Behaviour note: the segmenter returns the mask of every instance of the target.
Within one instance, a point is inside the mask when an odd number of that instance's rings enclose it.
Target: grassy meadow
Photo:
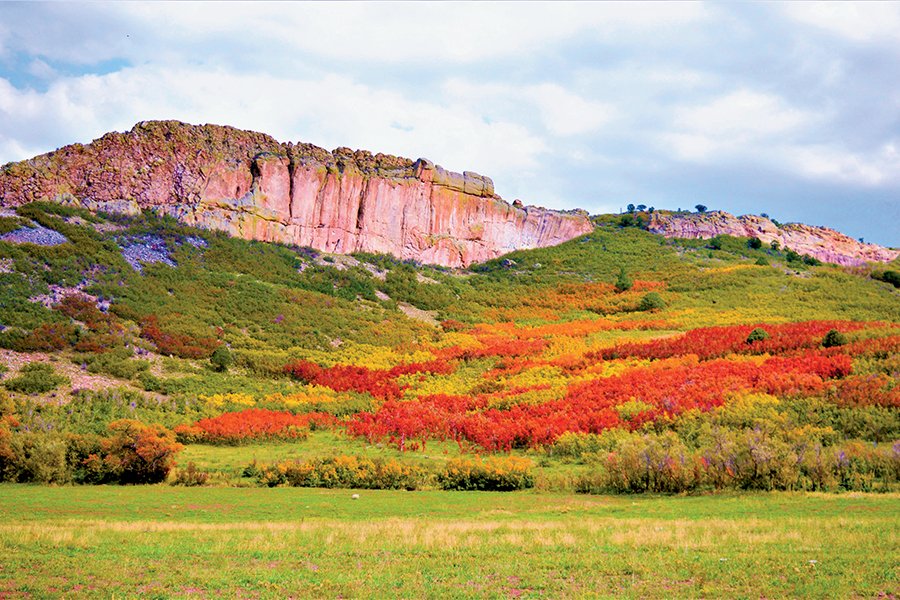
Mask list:
[[[0,596],[7,597],[293,597],[467,597],[490,598],[533,597],[811,597],[815,598],[890,597],[898,592],[899,495],[783,493],[694,496],[580,496],[540,493],[362,491],[356,500],[348,490],[227,488],[119,487],[46,487],[0,484],[0,549],[4,558],[0,578]]]

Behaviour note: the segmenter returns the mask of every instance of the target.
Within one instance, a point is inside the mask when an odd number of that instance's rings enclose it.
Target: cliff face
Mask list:
[[[511,206],[495,195],[492,180],[474,173],[451,173],[423,159],[416,160],[339,148],[332,153],[309,144],[282,144],[263,134],[214,125],[194,126],[176,122],[142,122],[126,133],[111,133],[87,145],[74,144],[27,161],[6,165],[0,173],[0,205],[13,206],[41,199],[84,206],[92,210],[136,214],[148,208],[190,224],[223,231],[249,239],[297,244],[335,253],[384,252],[405,259],[456,267],[483,261],[517,249],[555,245],[593,230],[586,214],[563,213],[538,208]]]
[[[825,262],[851,266],[859,265],[869,262],[889,262],[900,256],[900,250],[894,250],[873,244],[862,243],[831,229],[792,223],[779,227],[768,218],[751,215],[736,217],[728,213],[716,212],[697,214],[652,214],[649,225],[649,231],[669,237],[681,238],[706,239],[721,235],[729,235],[741,237],[756,237],[766,244],[777,241],[783,249],[789,248],[801,254],[807,254]]]

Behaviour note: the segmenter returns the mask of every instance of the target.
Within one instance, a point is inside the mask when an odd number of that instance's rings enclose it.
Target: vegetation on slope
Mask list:
[[[6,229],[37,223],[69,240],[55,245],[0,243],[0,362],[46,364],[40,384],[29,384],[30,367],[5,374],[0,460],[9,480],[116,481],[115,475],[84,475],[92,456],[113,464],[104,436],[115,421],[135,420],[187,444],[186,457],[209,445],[289,444],[293,451],[268,457],[247,470],[243,458],[204,481],[318,485],[325,481],[394,481],[385,487],[439,487],[452,480],[461,488],[484,485],[472,453],[512,454],[516,461],[498,464],[497,482],[519,477],[528,485],[585,491],[668,492],[731,487],[749,489],[895,490],[900,476],[898,357],[900,326],[899,295],[884,272],[821,265],[744,239],[666,240],[608,217],[593,233],[554,248],[516,252],[461,272],[402,262],[382,255],[327,256],[306,248],[243,241],[147,215],[139,218],[104,215],[48,204],[22,206]],[[365,463],[370,445],[382,445],[382,465]],[[54,470],[24,469],[24,459],[55,464]],[[437,449],[448,459],[432,465],[423,457]],[[384,473],[416,473],[409,480]]]

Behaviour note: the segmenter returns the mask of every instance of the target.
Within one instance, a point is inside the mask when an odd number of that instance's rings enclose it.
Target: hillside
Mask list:
[[[515,252],[459,272],[374,254],[329,255],[304,247],[249,241],[183,225],[169,218],[104,214],[49,203],[26,205],[0,215],[0,308],[5,424],[0,431],[4,478],[16,480],[113,481],[127,476],[114,454],[85,472],[91,453],[102,457],[120,418],[164,427],[156,435],[186,444],[177,464],[195,461],[221,484],[249,478],[264,484],[316,485],[310,479],[286,479],[264,462],[321,459],[342,452],[364,473],[369,456],[414,469],[396,479],[341,484],[407,487],[458,485],[440,470],[480,452],[514,454],[491,469],[509,470],[513,487],[533,485],[587,491],[666,491],[728,487],[763,489],[893,489],[900,464],[887,443],[900,437],[898,370],[900,297],[883,270],[850,269],[798,260],[768,247],[752,248],[747,238],[720,237],[714,246],[698,240],[670,240],[607,218],[590,234],[555,247]],[[606,463],[601,457],[644,452],[682,456],[679,469],[665,462],[659,473],[632,463]],[[43,457],[55,465],[38,471],[15,458],[42,436],[68,451]],[[762,475],[748,448],[762,442],[774,457]],[[233,445],[260,444],[251,456],[262,463],[246,470],[250,455],[228,449]],[[858,456],[848,472],[839,458],[842,454]],[[177,447],[164,470],[153,473],[170,474]],[[722,472],[720,460],[738,465]]]
[[[673,238],[710,239],[720,235],[739,237],[754,237],[769,246],[792,250],[802,255],[807,255],[823,262],[853,266],[863,265],[868,262],[890,262],[900,256],[900,250],[884,248],[878,245],[855,240],[837,231],[824,227],[816,227],[798,223],[779,224],[764,216],[748,215],[737,217],[722,211],[698,213],[675,213],[664,211],[650,214],[647,225],[648,231]]]
[[[453,173],[424,159],[414,160],[339,147],[333,153],[310,144],[280,143],[268,135],[216,125],[195,126],[173,121],[139,123],[128,133],[110,133],[87,145],[74,144],[26,161],[5,165],[0,173],[0,206],[13,207],[41,199],[108,212],[135,215],[148,208],[186,223],[250,239],[296,244],[334,253],[380,252],[428,263],[456,267],[486,260],[516,249],[554,245],[590,231],[591,226],[584,212],[565,213],[507,203],[495,194],[491,179],[474,173]]]

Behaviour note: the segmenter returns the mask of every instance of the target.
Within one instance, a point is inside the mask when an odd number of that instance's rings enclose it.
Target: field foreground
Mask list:
[[[774,493],[685,497],[582,496],[526,493],[499,493],[362,491],[355,501],[348,490],[137,487],[39,487],[5,484],[0,489],[0,597],[97,596],[198,597],[581,597],[608,596],[645,597],[892,597],[898,593],[896,556],[900,555],[900,495]]]

